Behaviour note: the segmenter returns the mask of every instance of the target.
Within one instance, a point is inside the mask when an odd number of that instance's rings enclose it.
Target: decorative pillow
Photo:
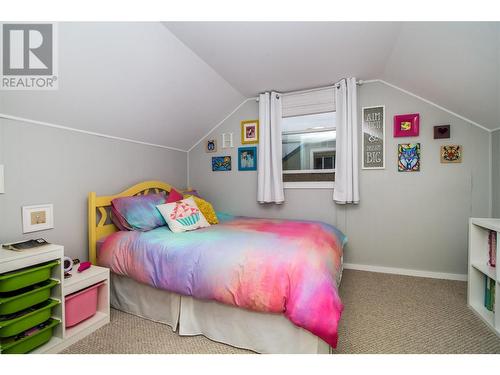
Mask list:
[[[190,197],[194,198],[193,199],[204,216],[209,224],[213,225],[214,224],[218,224],[218,219],[215,211],[213,208],[212,204],[207,201],[196,196],[186,195],[185,196],[186,198]]]
[[[184,196],[185,197],[190,196],[194,196],[200,198],[202,198],[198,192],[196,191],[198,190],[191,190],[183,192]]]
[[[141,195],[137,196],[116,198],[111,201],[112,209],[117,220],[129,230],[147,231],[165,225],[165,221],[160,213],[155,206],[166,203],[166,196],[163,194],[150,194],[148,195]]]
[[[128,231],[133,230],[123,217],[120,214],[112,205],[111,207],[111,215],[110,215],[112,223],[121,231]]]
[[[175,202],[158,205],[157,208],[164,218],[172,232],[177,233],[210,226],[210,224],[208,223],[192,197]]]
[[[174,189],[172,188],[170,192],[166,201],[166,203],[171,203],[176,202],[183,199],[184,197],[183,195]]]

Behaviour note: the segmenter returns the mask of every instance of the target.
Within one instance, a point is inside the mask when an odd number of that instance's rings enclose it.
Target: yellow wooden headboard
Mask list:
[[[119,230],[109,219],[108,209],[111,205],[111,201],[115,198],[145,194],[149,194],[151,191],[158,193],[162,191],[170,192],[172,186],[166,183],[159,181],[146,181],[137,184],[118,194],[109,196],[96,196],[96,192],[90,192],[88,196],[88,224],[89,246],[89,260],[92,264],[96,264],[96,249],[97,241],[101,238]],[[97,223],[98,211],[100,215],[99,221]]]

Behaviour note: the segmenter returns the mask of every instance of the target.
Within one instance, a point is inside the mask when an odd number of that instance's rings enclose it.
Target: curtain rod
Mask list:
[[[311,92],[318,91],[330,88],[333,88],[339,85],[339,81],[337,83],[326,86],[319,87],[307,89],[291,91],[283,92],[281,92],[275,91],[279,94],[283,96],[294,94],[298,94]],[[356,83],[357,86],[360,86],[366,83],[374,82],[376,80],[358,80]],[[256,99],[254,100],[259,101],[259,96],[256,97],[251,99]],[[273,91],[275,90],[270,90]]]
[[[278,93],[284,96],[294,94],[298,94],[311,92],[318,91],[330,88],[338,87],[340,81],[338,82],[330,85],[319,87],[293,91],[281,92],[275,91]],[[357,80],[356,84],[357,86],[361,86],[364,82],[363,80]]]

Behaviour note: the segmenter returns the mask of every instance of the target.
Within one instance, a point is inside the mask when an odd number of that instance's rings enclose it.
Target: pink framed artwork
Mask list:
[[[419,135],[419,114],[407,114],[403,115],[394,115],[394,137],[410,137]]]

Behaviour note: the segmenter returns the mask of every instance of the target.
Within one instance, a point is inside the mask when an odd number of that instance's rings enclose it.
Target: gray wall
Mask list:
[[[386,105],[386,170],[360,170],[360,185],[361,203],[357,206],[342,207],[333,203],[331,190],[313,190],[289,189],[285,190],[286,202],[281,206],[269,205],[264,207],[256,202],[256,172],[237,172],[237,147],[230,150],[219,150],[216,155],[232,155],[234,169],[230,172],[211,172],[210,160],[213,155],[205,153],[203,141],[189,153],[190,186],[196,188],[215,205],[216,209],[242,215],[320,220],[336,225],[348,235],[349,241],[344,260],[351,263],[460,274],[466,274],[467,252],[467,225],[469,216],[484,217],[490,216],[490,134],[417,99],[379,83],[363,85],[358,92],[359,114],[362,106]],[[410,173],[397,173],[397,144],[406,141],[421,142],[422,158],[422,172]],[[219,146],[221,133],[230,131],[234,133],[236,147],[240,145],[240,121],[258,118],[258,103],[249,101],[210,135],[217,137]],[[421,120],[420,136],[416,138],[394,138],[392,134],[392,121],[394,114],[420,112]],[[440,144],[463,144],[464,155],[462,164],[441,164],[439,156]],[[442,141],[433,139],[433,125],[451,124],[451,139]]]
[[[500,218],[500,131],[493,131],[492,134],[492,216],[496,218]]]
[[[0,243],[25,239],[42,237],[51,242],[64,245],[66,255],[83,260],[87,258],[87,193],[94,190],[99,196],[117,193],[138,182],[152,179],[166,181],[179,188],[184,188],[187,178],[186,173],[187,153],[148,146],[13,121],[0,119],[0,164],[5,164],[5,182],[6,194],[0,194]],[[54,229],[22,235],[21,206],[26,205],[41,204],[50,203],[54,204]]]

